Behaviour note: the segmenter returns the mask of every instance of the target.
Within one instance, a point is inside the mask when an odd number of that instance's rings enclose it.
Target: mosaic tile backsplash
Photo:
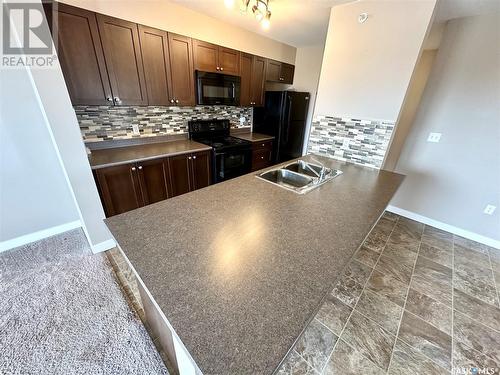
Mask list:
[[[250,107],[216,106],[176,107],[142,106],[76,106],[74,107],[84,141],[92,142],[116,139],[122,139],[187,133],[187,121],[194,119],[230,119],[232,128],[249,128],[252,124],[253,109]],[[134,135],[132,128],[135,123],[139,126],[140,135]],[[244,116],[244,122],[239,121]]]
[[[328,116],[316,116],[313,120],[308,145],[308,152],[322,155],[332,157],[339,160],[348,161],[380,169],[394,128],[394,122],[382,121],[366,120]]]

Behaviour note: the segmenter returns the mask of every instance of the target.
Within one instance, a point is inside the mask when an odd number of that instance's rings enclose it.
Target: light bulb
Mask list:
[[[270,11],[267,11],[265,16],[261,22],[262,27],[266,30],[269,29],[270,25],[270,21],[271,13]]]
[[[224,3],[227,8],[231,9],[235,6],[234,5],[235,0],[224,0]]]

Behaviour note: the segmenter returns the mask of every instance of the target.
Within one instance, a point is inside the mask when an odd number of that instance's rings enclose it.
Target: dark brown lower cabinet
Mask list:
[[[171,197],[170,190],[169,160],[166,157],[161,159],[156,159],[137,163],[137,170],[139,177],[140,186],[142,198],[144,205],[152,204]]]
[[[136,171],[137,170],[134,164],[126,164],[117,166],[102,168],[95,171],[97,182],[105,212],[107,217],[115,215],[138,208],[143,206],[142,196],[140,191],[139,180]]]
[[[95,177],[107,218],[115,215],[182,194],[208,186],[211,181],[211,155],[209,151],[185,154],[166,158],[162,158],[116,166],[95,169]]]
[[[175,196],[205,187],[211,184],[211,170],[210,166],[211,162],[211,153],[207,151],[190,154],[186,154],[170,157],[170,169],[171,175],[172,195]]]
[[[175,156],[169,158],[170,164],[170,171],[172,192],[172,196],[177,196],[191,191],[190,180],[190,165],[188,155],[183,154]]]
[[[263,142],[254,142],[252,146],[252,171],[260,170],[269,166],[272,165],[272,147],[273,141],[265,141]]]

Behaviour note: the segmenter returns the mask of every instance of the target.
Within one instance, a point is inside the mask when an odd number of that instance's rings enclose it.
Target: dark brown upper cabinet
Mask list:
[[[251,89],[252,93],[252,101],[254,106],[264,106],[264,91],[266,72],[266,59],[258,56],[253,56]]]
[[[184,36],[171,33],[168,33],[169,42],[171,87],[168,87],[175,105],[191,106],[195,105],[194,76],[192,44],[192,39]]]
[[[278,82],[288,84],[292,84],[293,82],[294,70],[294,66],[290,64],[283,63],[278,61],[267,59],[267,66],[266,79],[267,81]]]
[[[198,40],[193,40],[194,68],[197,70],[209,72],[219,72],[227,74],[238,75],[240,74],[240,52],[238,51],[223,47],[213,44]]]
[[[241,73],[240,94],[240,106],[248,106],[252,105],[252,73],[253,55],[241,53],[240,64]]]
[[[290,64],[282,63],[281,64],[281,79],[282,83],[289,84],[293,84],[294,72],[294,66]]]
[[[169,93],[170,81],[169,57],[168,34],[166,31],[150,28],[139,24],[139,35],[142,53],[143,62],[148,101],[149,105],[169,105],[174,102],[173,96]]]
[[[239,51],[223,47],[218,47],[218,59],[219,71],[220,71],[226,74],[236,75],[240,75],[240,53]]]
[[[243,106],[262,106],[263,102],[265,77],[266,60],[260,57],[244,53],[241,53],[240,65],[241,73],[240,104]]]
[[[107,68],[115,105],[147,105],[148,103],[141,51],[139,40],[138,25],[135,23],[107,16],[101,14],[97,14],[97,20]]]
[[[55,23],[57,29],[52,30],[53,37],[57,36],[58,56],[66,83],[73,105],[101,105],[112,104],[112,94],[97,25],[95,13],[82,9],[59,3],[51,15],[52,7],[47,7],[47,17],[57,17],[58,22]]]
[[[213,44],[194,39],[193,42],[194,68],[197,70],[209,72],[219,72],[218,59],[218,46]]]
[[[281,72],[281,63],[273,60],[267,59],[266,76],[266,80],[269,81],[276,82],[280,82]]]

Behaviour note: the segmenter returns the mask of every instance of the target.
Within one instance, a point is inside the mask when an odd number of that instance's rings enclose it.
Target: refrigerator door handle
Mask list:
[[[287,99],[289,102],[287,115],[286,124],[286,130],[285,139],[285,143],[288,143],[289,139],[290,125],[290,119],[291,113],[292,99],[291,97],[287,95]]]

